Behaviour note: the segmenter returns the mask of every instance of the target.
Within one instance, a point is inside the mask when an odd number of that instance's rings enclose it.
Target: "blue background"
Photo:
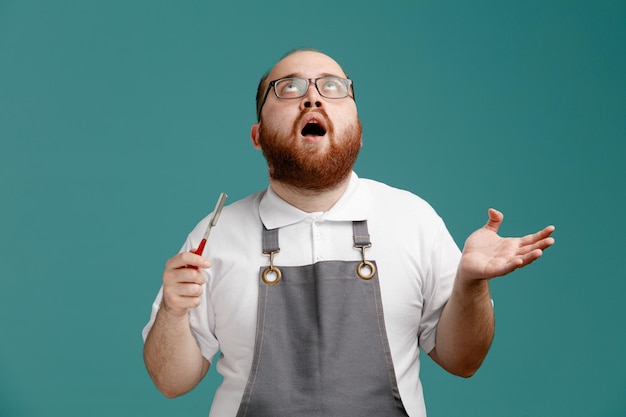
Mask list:
[[[249,143],[249,128],[255,120],[254,95],[259,77],[285,52],[296,47],[316,47],[336,58],[353,79],[366,141],[355,170],[361,175],[418,193],[439,211],[459,245],[486,220],[486,209],[492,205],[505,213],[502,235],[521,235],[555,223],[557,243],[534,265],[491,283],[498,318],[495,343],[481,370],[469,381],[452,377],[425,359],[422,375],[430,416],[626,416],[625,248],[626,66],[626,3],[622,1],[337,1],[301,2],[104,0],[0,0],[0,416],[206,416],[219,378],[213,371],[191,394],[169,401],[156,391],[143,367],[141,333],[160,283],[163,264],[180,247],[191,228],[212,209],[219,191],[226,191],[232,201],[267,187],[263,156]]]

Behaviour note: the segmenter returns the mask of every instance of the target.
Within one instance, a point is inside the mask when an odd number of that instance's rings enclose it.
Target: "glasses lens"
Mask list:
[[[318,90],[322,96],[329,98],[342,98],[347,96],[349,91],[349,81],[345,79],[337,77],[322,77],[317,80],[316,83]]]
[[[279,80],[275,83],[275,87],[276,95],[280,98],[297,98],[305,95],[308,87],[308,80],[304,79],[296,78],[287,78]]]

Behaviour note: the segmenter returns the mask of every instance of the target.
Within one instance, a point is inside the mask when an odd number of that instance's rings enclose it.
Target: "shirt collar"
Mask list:
[[[307,213],[291,205],[282,199],[269,187],[262,198],[260,203],[259,210],[261,219],[266,228],[271,230],[277,228],[291,225],[307,219],[313,219],[316,221],[343,221],[366,220],[368,209],[370,205],[370,196],[366,184],[360,181],[356,173],[352,172],[348,186],[344,193],[333,207],[328,212],[323,212]]]

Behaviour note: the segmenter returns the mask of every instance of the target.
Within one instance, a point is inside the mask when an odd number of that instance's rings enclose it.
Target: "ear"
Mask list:
[[[261,150],[260,140],[259,139],[260,123],[256,123],[252,125],[250,135],[251,140],[255,149],[260,150]]]

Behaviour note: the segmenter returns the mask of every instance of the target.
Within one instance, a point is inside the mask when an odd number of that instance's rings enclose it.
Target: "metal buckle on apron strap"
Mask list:
[[[269,266],[264,269],[262,273],[262,280],[268,285],[276,285],[281,281],[282,275],[280,269],[274,266],[274,255],[280,252],[278,228],[269,230],[263,225],[262,246],[263,244],[263,254],[270,256]]]
[[[371,262],[366,260],[365,255],[365,248],[371,247],[371,243],[366,220],[361,221],[353,221],[353,229],[354,247],[361,250],[362,261],[357,266],[356,270],[357,274],[361,279],[368,280],[372,278],[376,273],[376,266]]]
[[[264,252],[263,253],[270,256],[270,265],[263,270],[262,275],[262,280],[268,285],[274,285],[279,283],[282,277],[282,274],[279,268],[275,267],[273,264],[273,259],[275,254],[280,252],[280,250],[274,250],[276,251]]]
[[[354,247],[361,250],[362,257],[362,261],[358,264],[356,270],[357,274],[361,279],[368,280],[374,276],[376,272],[376,266],[371,262],[366,260],[365,255],[365,248],[371,247],[371,244],[367,245],[355,245]]]

